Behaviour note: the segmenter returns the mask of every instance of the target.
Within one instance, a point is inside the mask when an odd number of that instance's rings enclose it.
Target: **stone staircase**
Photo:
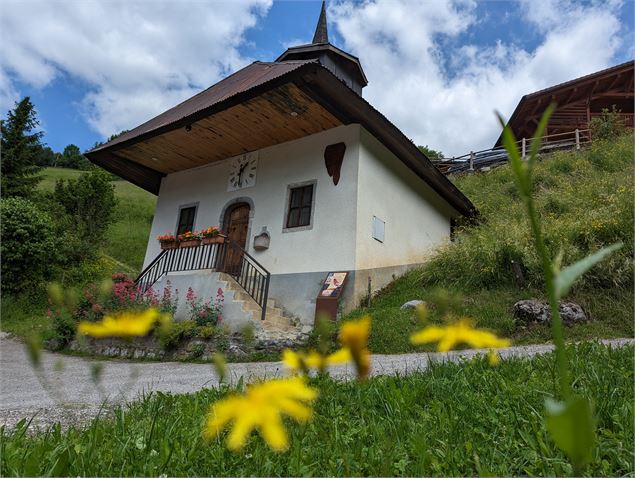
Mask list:
[[[308,326],[303,326],[297,323],[295,319],[286,315],[282,308],[276,306],[275,300],[268,298],[265,320],[261,320],[261,316],[262,310],[258,303],[237,284],[231,276],[225,273],[220,273],[218,280],[223,290],[229,292],[233,295],[233,302],[241,305],[242,309],[251,319],[257,339],[271,340],[296,339],[309,333],[312,327]]]

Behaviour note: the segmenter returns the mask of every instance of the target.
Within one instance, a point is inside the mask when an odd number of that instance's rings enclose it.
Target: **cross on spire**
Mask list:
[[[327,24],[326,13],[325,0],[323,0],[321,10],[320,16],[316,28],[312,43],[315,44],[320,44],[329,43],[328,36]]]

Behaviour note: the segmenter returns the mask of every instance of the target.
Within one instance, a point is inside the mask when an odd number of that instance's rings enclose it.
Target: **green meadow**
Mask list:
[[[339,382],[327,378],[311,380],[320,393],[311,423],[303,425],[286,422],[291,447],[284,454],[271,451],[256,433],[241,452],[227,451],[224,442],[227,434],[209,442],[202,438],[203,420],[212,403],[232,392],[234,388],[206,389],[192,395],[151,394],[129,406],[117,408],[111,416],[99,418],[83,426],[62,429],[59,425],[35,434],[27,431],[28,419],[14,430],[2,430],[0,469],[2,476],[451,476],[562,476],[572,474],[571,465],[550,439],[543,421],[544,399],[554,394],[554,358],[552,354],[527,359],[509,359],[492,369],[483,358],[457,363],[436,364],[430,370],[405,376],[379,377],[360,382]],[[597,442],[585,476],[632,476],[634,454],[633,432],[633,346],[614,349],[592,343],[568,349],[577,392],[593,401],[597,423]]]

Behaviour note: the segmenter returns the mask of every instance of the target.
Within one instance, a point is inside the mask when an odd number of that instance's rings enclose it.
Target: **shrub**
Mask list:
[[[181,342],[194,336],[196,332],[196,323],[190,319],[185,321],[178,321],[173,323],[169,330],[160,334],[159,339],[164,348],[168,350],[174,350]]]
[[[209,339],[211,338],[215,335],[216,331],[215,327],[211,325],[207,325],[205,326],[201,326],[197,327],[196,331],[196,335],[199,337],[203,339]]]
[[[80,239],[94,247],[100,244],[108,227],[113,221],[113,214],[117,202],[110,175],[102,170],[96,169],[80,176],[76,179],[65,180],[59,180],[56,184],[53,196],[54,201],[60,205],[68,215],[77,234]]]
[[[30,201],[22,198],[9,198],[0,200],[0,236],[1,242],[0,251],[2,258],[1,264],[2,278],[2,291],[14,292],[32,289],[51,276],[52,267],[57,261],[57,244],[55,240],[51,217]]]
[[[218,288],[216,298],[203,301],[201,299],[197,298],[192,288],[188,288],[186,299],[190,310],[190,316],[191,320],[195,321],[197,325],[201,326],[210,325],[218,325],[222,320],[222,312],[224,301],[224,296],[222,288]]]
[[[616,108],[616,105],[612,105],[611,110],[604,108],[602,110],[601,116],[592,118],[590,124],[591,134],[593,140],[604,140],[616,138],[624,134],[625,130],[624,122],[620,114],[622,112]]]

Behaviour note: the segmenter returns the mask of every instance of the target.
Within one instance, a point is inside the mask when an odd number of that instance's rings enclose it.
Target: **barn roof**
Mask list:
[[[509,119],[508,124],[517,136],[525,135],[530,136],[543,112],[550,103],[555,102],[558,107],[556,114],[568,105],[575,104],[588,99],[605,95],[618,94],[633,99],[633,81],[634,61],[627,62],[537,91],[523,96]],[[495,147],[502,145],[502,132],[495,144]]]
[[[461,214],[469,216],[477,214],[475,207],[429,160],[403,133],[365,100],[318,62],[313,61],[279,61],[272,63],[255,62],[200,93],[128,132],[86,153],[91,161],[153,193],[158,194],[161,178],[170,173],[206,164],[239,154],[288,141],[346,124],[360,124],[381,142]]]

